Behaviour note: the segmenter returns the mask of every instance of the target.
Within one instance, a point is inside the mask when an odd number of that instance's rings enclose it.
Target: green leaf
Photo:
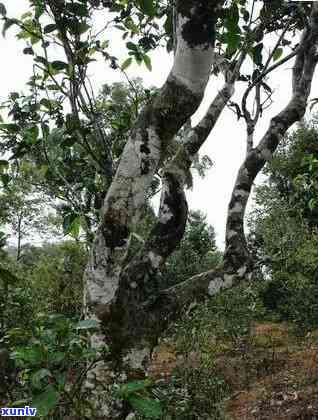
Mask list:
[[[45,10],[45,5],[43,1],[42,0],[38,0],[36,1],[35,12],[35,17],[38,18],[42,16],[44,14]]]
[[[262,57],[263,43],[259,43],[254,47],[252,51],[253,51],[253,60],[255,64],[259,66],[260,65],[262,64]]]
[[[24,13],[21,15],[21,20],[26,20],[28,18],[32,18],[32,12],[29,11]]]
[[[61,146],[64,147],[72,147],[78,140],[78,138],[76,136],[66,135],[64,140],[61,142]]]
[[[277,48],[274,53],[273,56],[273,60],[275,61],[279,60],[283,53],[283,48]]]
[[[34,61],[38,62],[45,65],[46,66],[48,65],[48,61],[43,57],[42,56],[39,56],[35,57]]]
[[[226,52],[226,57],[231,57],[236,51],[239,46],[240,42],[240,35],[234,32],[230,32],[226,33],[226,41],[227,45]]]
[[[0,3],[0,13],[2,16],[6,16],[7,13],[6,8],[3,3]]]
[[[31,377],[31,383],[34,388],[41,389],[42,385],[41,380],[45,378],[50,377],[52,376],[51,372],[47,369],[42,368],[35,372]]]
[[[79,322],[76,326],[76,329],[79,330],[97,329],[99,328],[99,323],[97,320],[91,319],[86,319],[88,320],[83,320]]]
[[[64,217],[63,222],[63,231],[66,236],[69,232],[72,221],[78,216],[75,214],[68,214]]]
[[[23,49],[23,54],[30,55],[34,55],[34,51],[32,47],[27,47]]]
[[[225,21],[225,26],[229,33],[239,33],[240,31],[240,29],[238,25],[239,21],[239,11],[238,7],[236,3],[233,3],[233,4],[229,10],[228,11],[227,17]]]
[[[243,19],[245,23],[248,23],[250,16],[249,12],[245,9],[244,8],[243,15]]]
[[[146,417],[147,418],[154,419],[158,419],[162,418],[163,413],[162,404],[158,401],[154,399],[140,397],[140,396],[133,394],[128,397],[128,401],[129,403],[132,407],[134,409],[140,414]]]
[[[80,232],[81,222],[81,217],[79,216],[77,216],[73,221],[71,224],[69,231],[69,233],[72,237],[77,238],[78,238]]]
[[[20,127],[16,124],[0,124],[0,130],[4,130],[8,132],[13,134],[17,134],[20,130]]]
[[[147,55],[143,55],[143,60],[146,66],[149,71],[152,71],[152,66],[150,57]]]
[[[46,138],[48,137],[50,133],[50,129],[48,125],[49,124],[43,123],[41,123],[41,128],[43,137]]]
[[[55,374],[55,378],[59,386],[64,388],[66,383],[67,377],[66,372],[62,372]]]
[[[60,91],[60,88],[56,85],[52,84],[48,84],[50,85],[47,85],[47,89],[51,91]]]
[[[41,165],[38,170],[40,175],[42,179],[45,179],[47,177],[49,169],[49,166],[47,165]]]
[[[61,71],[66,69],[68,68],[68,64],[64,62],[57,60],[55,61],[54,61],[50,63],[53,69],[57,71]]]
[[[67,324],[67,320],[66,318],[63,314],[53,313],[48,316],[49,321],[55,323],[60,322],[64,323],[66,322]]]
[[[46,98],[42,98],[40,101],[41,106],[42,105],[49,110],[50,110],[55,107],[53,106],[55,102],[53,104],[52,101]]]
[[[226,57],[230,58],[236,51],[239,45],[240,41],[240,35],[239,35],[241,31],[239,25],[239,10],[237,5],[234,1],[231,8],[227,10],[227,15],[225,20],[224,25],[227,30],[225,37],[225,43],[227,44],[226,53]]]
[[[63,140],[65,134],[65,130],[60,128],[53,128],[50,133],[48,137],[49,144],[53,144],[52,145],[62,142],[60,141]]]
[[[21,407],[27,405],[29,405],[27,404],[31,402],[30,401],[26,399],[20,399],[22,400],[17,400],[11,403],[10,404],[11,407]]]
[[[1,181],[2,183],[5,188],[7,187],[11,179],[9,175],[7,174],[2,174],[0,175]]]
[[[135,52],[138,51],[138,46],[135,44],[131,42],[127,42],[126,45],[127,49],[128,49]]]
[[[0,248],[2,248],[6,245],[6,241],[7,237],[5,233],[1,231],[0,232]]]
[[[19,24],[19,21],[16,19],[6,19],[4,23],[2,31],[2,35],[5,36],[6,32],[11,26],[15,24]]]
[[[152,385],[152,382],[148,379],[144,380],[138,380],[129,382],[125,384],[124,384],[120,387],[119,394],[122,398],[127,399],[129,395],[135,393],[139,391],[142,391],[148,388]]]
[[[72,2],[71,4],[67,4],[66,7],[68,10],[68,11],[77,16],[82,17],[88,17],[89,15],[88,9],[86,5],[82,3],[78,3]]]
[[[155,4],[153,0],[139,0],[139,4],[142,11],[147,15],[151,17],[152,17],[155,15],[156,11]]]
[[[88,23],[84,22],[80,22],[82,23],[79,23],[78,28],[78,33],[81,34],[85,33],[85,32],[91,28],[91,27]]]
[[[67,114],[65,118],[66,121],[65,122],[67,130],[69,133],[70,134],[74,133],[74,131],[78,130],[81,128],[79,118],[72,114]]]
[[[140,65],[142,64],[143,60],[142,55],[138,53],[134,55],[134,57],[136,61],[137,64]]]
[[[33,347],[21,347],[11,354],[11,357],[17,361],[27,362],[29,364],[36,364],[36,365],[40,364],[43,360],[44,355],[40,347],[34,345]]]
[[[66,359],[66,354],[63,352],[57,351],[53,353],[50,353],[49,355],[49,359],[50,363],[55,364],[59,364],[64,360]]]
[[[52,32],[57,29],[57,25],[55,24],[49,24],[45,26],[44,29],[44,33],[46,33],[47,34]]]
[[[45,391],[34,398],[32,402],[32,406],[37,408],[37,415],[42,416],[48,416],[51,411],[55,408],[58,403],[59,398],[59,394],[56,389],[52,386],[51,385],[47,387],[46,391]]]
[[[20,96],[18,92],[11,92],[10,94],[10,98],[14,101],[20,97]]]
[[[124,61],[121,67],[121,68],[123,71],[127,69],[131,64],[132,62],[132,58],[130,57]]]
[[[33,126],[24,130],[25,138],[26,143],[33,144],[34,144],[37,142],[39,135],[39,129],[37,126]]]
[[[20,280],[13,274],[8,270],[7,269],[0,266],[0,280],[1,280],[7,284],[13,284],[15,283]]]
[[[77,237],[79,233],[80,227],[80,216],[76,213],[69,213],[64,217],[63,224],[63,230],[65,235],[69,234],[75,237]]]

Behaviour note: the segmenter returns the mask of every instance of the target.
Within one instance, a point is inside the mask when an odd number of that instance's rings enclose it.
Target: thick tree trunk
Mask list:
[[[310,29],[303,36],[293,72],[294,85],[292,99],[284,110],[272,119],[268,130],[258,146],[250,151],[240,169],[229,206],[224,267],[194,277],[168,290],[161,291],[158,281],[158,269],[178,243],[183,234],[187,213],[187,208],[183,188],[194,155],[206,139],[227,101],[232,95],[236,74],[227,80],[222,95],[218,95],[201,123],[191,131],[186,143],[180,148],[176,156],[163,170],[163,189],[158,222],[146,242],[135,256],[131,257],[129,250],[130,231],[138,220],[147,189],[169,142],[200,104],[213,60],[214,26],[218,7],[222,2],[189,1],[185,3],[179,0],[176,6],[178,40],[175,61],[171,72],[159,95],[141,114],[123,153],[116,175],[105,200],[102,217],[85,275],[85,314],[87,318],[98,320],[100,328],[92,338],[92,346],[102,354],[102,350],[107,344],[111,351],[109,362],[104,358],[90,374],[86,385],[94,395],[94,402],[100,411],[100,418],[108,419],[123,418],[124,409],[111,401],[110,390],[112,384],[145,374],[152,349],[158,336],[170,320],[175,317],[193,300],[218,293],[222,289],[231,287],[249,276],[252,272],[244,234],[243,222],[246,205],[254,179],[264,165],[272,156],[281,138],[292,124],[300,119],[304,114],[317,59],[316,52],[318,33],[317,7],[314,3]],[[199,29],[194,36],[194,26]]]
[[[312,79],[317,62],[316,47],[318,40],[317,30],[318,26],[317,5],[314,6],[311,24],[313,29],[303,37],[302,41],[293,71],[293,78],[298,81],[294,85],[292,98],[284,110],[273,118],[267,131],[257,147],[251,150],[241,166],[234,186],[231,200],[229,206],[226,235],[226,248],[223,267],[206,272],[193,277],[185,282],[159,293],[156,299],[150,299],[143,304],[156,320],[158,325],[162,322],[162,329],[168,319],[172,319],[179,315],[185,307],[195,300],[199,300],[204,297],[216,295],[220,290],[232,287],[244,280],[249,280],[253,274],[253,267],[248,251],[244,231],[244,217],[246,206],[254,180],[267,161],[271,159],[280,141],[290,126],[304,116]]]
[[[144,248],[145,254],[140,254],[123,270],[124,261],[129,253],[129,241],[131,229],[138,222],[148,189],[168,144],[182,126],[196,110],[200,103],[209,77],[213,60],[213,50],[215,38],[215,26],[219,9],[224,1],[192,1],[186,2],[179,0],[175,4],[177,46],[173,68],[159,94],[142,112],[132,132],[123,152],[117,172],[107,194],[102,211],[102,220],[98,230],[84,278],[85,290],[84,295],[85,317],[99,321],[100,329],[92,337],[92,346],[101,352],[106,344],[111,346],[113,359],[118,349],[127,349],[125,356],[121,350],[116,361],[121,373],[127,370],[142,370],[149,355],[149,343],[138,333],[139,342],[135,344],[130,343],[134,336],[125,324],[134,327],[129,318],[139,317],[137,313],[129,313],[129,308],[137,306],[133,303],[154,290],[152,271],[148,267],[157,267],[161,259],[182,236],[182,226],[185,222],[187,209],[182,188],[177,195],[181,210],[174,215],[181,227],[167,241],[167,251],[155,252],[163,243],[166,232],[165,222],[170,215],[164,213],[170,204],[166,200],[162,200],[161,215],[153,237],[160,237],[161,243],[149,239]],[[115,419],[117,415],[116,410],[111,409],[109,403],[109,389],[104,389],[105,383],[114,382],[114,366],[101,362],[90,374],[86,385],[94,391],[102,417]],[[165,185],[167,190],[178,188],[179,181],[174,175],[167,172],[165,176]],[[123,345],[127,337],[130,342]],[[145,265],[148,271],[145,276]]]

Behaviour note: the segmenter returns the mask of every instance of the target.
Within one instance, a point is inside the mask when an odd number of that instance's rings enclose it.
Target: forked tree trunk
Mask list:
[[[311,88],[311,84],[318,59],[317,51],[318,41],[318,2],[314,2],[310,19],[310,26],[303,33],[293,69],[293,85],[292,96],[287,106],[271,120],[269,127],[257,147],[250,150],[240,168],[236,179],[228,209],[226,232],[226,246],[223,266],[219,268],[195,276],[180,284],[160,293],[158,299],[158,313],[171,314],[175,317],[188,305],[195,299],[216,295],[220,290],[232,287],[242,281],[252,279],[254,273],[252,260],[248,251],[244,230],[244,218],[247,204],[255,178],[264,166],[266,162],[270,161],[280,141],[292,125],[303,118],[306,108]]]
[[[229,207],[226,234],[226,248],[223,267],[194,277],[168,290],[161,291],[158,274],[160,267],[182,238],[187,216],[187,205],[183,191],[187,173],[193,158],[209,134],[226,103],[233,93],[234,86],[244,54],[232,73],[227,75],[223,90],[214,100],[206,115],[198,126],[191,130],[185,143],[179,149],[176,155],[163,170],[163,187],[158,220],[149,237],[134,256],[130,256],[129,248],[132,237],[130,233],[140,214],[149,185],[169,142],[200,104],[213,62],[213,49],[216,17],[222,1],[185,1],[176,2],[177,29],[177,47],[173,68],[158,97],[142,111],[125,148],[116,175],[105,199],[101,224],[98,230],[85,275],[85,318],[98,320],[100,328],[92,337],[92,346],[101,353],[106,344],[110,349],[109,360],[104,359],[89,373],[86,385],[93,395],[92,400],[100,412],[100,418],[107,419],[124,418],[125,411],[112,400],[110,391],[112,384],[145,374],[152,349],[158,337],[171,319],[177,317],[183,309],[195,299],[218,293],[221,289],[230,287],[252,275],[253,269],[247,249],[243,226],[246,205],[256,176],[275,151],[280,140],[290,126],[304,115],[317,59],[316,50],[318,35],[318,4],[314,3],[309,27],[302,37],[293,71],[293,95],[287,107],[273,118],[267,131],[257,147],[249,152],[238,173]]]
[[[125,256],[129,253],[130,232],[138,221],[148,188],[170,141],[199,106],[209,77],[213,60],[213,50],[215,39],[215,26],[219,10],[225,0],[216,0],[208,2],[191,0],[186,2],[179,0],[175,6],[177,44],[173,68],[159,94],[141,113],[133,129],[123,152],[117,172],[107,194],[102,211],[102,220],[98,230],[84,278],[84,305],[86,318],[98,320],[101,328],[92,337],[92,346],[101,351],[105,345],[110,345],[112,352],[112,361],[116,360],[120,373],[125,371],[124,363],[129,364],[128,370],[143,369],[149,354],[149,343],[142,339],[142,334],[136,334],[138,339],[136,343],[126,322],[135,316],[139,319],[138,313],[130,313],[127,320],[128,305],[131,310],[136,306],[130,303],[130,298],[136,301],[151,293],[154,288],[152,282],[152,269],[148,269],[147,263],[156,271],[162,256],[155,249],[161,247],[151,241],[145,245],[146,255],[136,256],[137,260],[124,267]],[[92,389],[101,412],[101,417],[116,419],[117,413],[109,407],[109,389],[102,389],[107,382],[113,382],[114,369],[102,360],[88,377],[87,386]],[[161,205],[162,215],[158,232],[159,236],[165,233],[165,224],[170,218],[169,203],[163,200]],[[178,199],[183,209],[173,216],[185,222],[187,211],[182,187]],[[165,180],[168,189],[178,187],[178,180],[167,174]],[[184,226],[174,234],[176,240],[182,237]],[[167,253],[171,252],[173,247],[168,240]],[[129,343],[123,343],[129,336]],[[167,207],[167,216],[163,215]]]

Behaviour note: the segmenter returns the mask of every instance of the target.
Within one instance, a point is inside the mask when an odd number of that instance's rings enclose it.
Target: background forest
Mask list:
[[[127,145],[147,119],[156,107],[161,110],[162,88],[145,86],[141,78],[128,78],[126,71],[134,62],[152,71],[151,52],[160,46],[176,52],[172,3],[157,1],[30,1],[30,11],[19,17],[9,17],[5,5],[0,3],[4,34],[14,28],[24,48],[22,53],[34,59],[34,71],[24,91],[12,92],[2,103],[0,154],[0,407],[37,407],[39,417],[53,420],[101,418],[84,387],[87,375],[102,361],[110,362],[131,337],[118,331],[112,332],[117,341],[100,349],[92,346],[91,338],[100,327],[96,318],[87,315],[87,297],[82,304],[89,264],[107,215],[107,198],[114,191]],[[165,328],[159,322],[153,326],[151,359],[146,376],[136,369],[129,375],[122,373],[103,388],[111,396],[122,419],[161,419],[165,420],[228,419],[316,419],[318,414],[318,119],[314,113],[317,99],[312,99],[311,117],[304,119],[305,107],[290,130],[288,124],[270,157],[256,163],[257,170],[247,191],[254,185],[252,205],[245,221],[246,245],[243,226],[246,202],[236,202],[242,215],[242,230],[233,215],[235,188],[229,210],[225,252],[217,247],[215,229],[201,210],[187,206],[183,189],[195,188],[195,180],[213,171],[213,159],[193,146],[194,130],[188,118],[174,134],[169,115],[165,113],[165,135],[173,134],[151,174],[151,160],[142,160],[141,175],[150,173],[148,185],[139,209],[141,217],[129,231],[129,245],[120,256],[122,272],[128,275],[130,289],[138,289],[140,280],[146,286],[141,299],[132,294],[126,298],[137,306],[158,309],[158,298],[181,289],[184,282],[234,267],[241,280],[225,290],[207,294],[192,292],[180,314],[163,316]],[[288,58],[296,57],[295,73],[304,53],[295,34],[308,29],[314,18],[310,3],[299,6],[264,3],[258,17],[253,20],[255,2],[231,1],[226,3],[217,23],[217,46],[223,61],[213,67],[214,77],[224,72],[225,80],[221,107],[212,117],[211,130],[227,102],[238,119],[245,120],[247,131],[247,154],[237,180],[256,150],[253,145],[255,128],[273,94],[265,76]],[[102,41],[99,33],[93,33],[93,13],[106,10],[111,18],[102,31],[117,30],[125,43],[128,57],[122,62],[110,51],[111,38]],[[98,93],[94,92],[87,74],[87,67],[98,53],[111,69],[120,73],[123,81],[104,84]],[[237,80],[247,85],[242,103],[231,102],[229,92]],[[118,230],[108,234],[112,242],[110,256],[126,244],[115,242],[128,232],[118,223]],[[265,36],[278,35],[278,40],[265,59]],[[168,175],[174,164],[180,172],[176,189]],[[238,245],[230,240],[235,228],[245,239]],[[242,275],[235,265],[243,255],[248,257]],[[176,225],[163,230],[171,210]],[[250,69],[240,73],[240,67],[248,55]],[[247,97],[254,88],[255,98],[249,111]],[[184,150],[190,143],[194,148],[189,159]],[[154,267],[149,268],[143,253],[145,249]],[[158,193],[167,196],[157,209]],[[128,306],[121,321],[135,309]],[[140,147],[142,155],[153,153],[144,149],[147,142]],[[253,183],[258,172],[262,174],[260,183]],[[54,48],[60,48],[64,55],[62,60]],[[131,266],[137,278],[129,278]],[[240,186],[238,197],[245,197]]]

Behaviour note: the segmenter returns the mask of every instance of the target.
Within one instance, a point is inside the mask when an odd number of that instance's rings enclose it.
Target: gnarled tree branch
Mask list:
[[[107,326],[111,329],[116,353],[146,338],[151,341],[151,335],[156,340],[163,328],[163,323],[157,321],[163,318],[157,315],[157,311],[149,311],[149,303],[155,300],[161,289],[159,272],[160,267],[174,250],[182,238],[186,224],[187,214],[187,206],[184,189],[193,158],[212,130],[218,118],[234,91],[234,85],[239,75],[239,71],[245,57],[244,51],[233,70],[227,69],[225,84],[212,103],[204,117],[197,126],[190,130],[184,143],[180,145],[175,157],[165,165],[162,171],[162,188],[158,222],[152,230],[146,243],[134,257],[130,260],[121,274],[114,304],[107,322]]]
[[[137,222],[140,211],[144,203],[145,194],[158,167],[161,156],[169,142],[185,122],[195,111],[201,102],[204,90],[208,80],[212,63],[212,56],[215,34],[215,24],[217,17],[218,9],[224,2],[214,1],[207,3],[203,1],[191,1],[186,3],[178,1],[176,5],[178,45],[172,70],[158,96],[143,110],[134,127],[122,155],[117,172],[107,194],[102,211],[102,221],[97,233],[92,255],[86,271],[86,282],[87,286],[86,295],[87,309],[109,303],[114,297],[118,284],[119,265],[120,257],[126,248],[131,226]],[[194,35],[192,31],[194,27],[198,28]]]
[[[292,124],[300,120],[304,115],[310,91],[312,79],[318,59],[316,51],[318,43],[318,3],[313,3],[310,25],[310,30],[302,37],[301,46],[298,50],[296,61],[293,70],[294,87],[291,99],[286,107],[271,120],[269,127],[258,146],[252,149],[241,166],[234,186],[231,200],[229,206],[226,235],[226,249],[224,257],[224,263],[222,267],[194,276],[186,281],[166,290],[160,292],[155,301],[149,300],[143,304],[150,311],[156,314],[164,325],[169,318],[175,318],[194,300],[217,294],[221,290],[232,287],[241,282],[252,278],[253,268],[247,248],[243,225],[246,206],[254,180],[267,161],[271,159],[281,139]]]
[[[177,21],[176,34],[178,40],[173,67],[166,82],[155,99],[146,106],[139,116],[123,151],[116,174],[106,196],[101,217],[101,223],[98,229],[84,277],[84,305],[86,318],[95,319],[100,322],[100,328],[91,338],[92,346],[99,350],[107,343],[113,342],[116,336],[115,328],[122,316],[118,309],[127,301],[126,292],[126,282],[131,292],[127,294],[133,301],[134,284],[130,284],[131,272],[122,271],[122,263],[126,253],[131,229],[137,222],[144,204],[146,193],[168,144],[182,126],[196,110],[201,102],[213,62],[213,51],[215,39],[215,27],[219,11],[225,0],[215,0],[207,2],[203,0],[191,0],[186,2],[178,0],[175,7]],[[88,377],[87,385],[92,388],[107,377],[108,367],[101,362]],[[153,239],[165,233],[163,228],[153,234],[145,246],[150,248],[146,258],[154,260],[150,250],[155,249],[157,241]],[[134,270],[144,265],[143,256],[129,263],[127,270]],[[183,211],[173,214],[182,221],[186,212],[183,190],[180,190],[179,201],[183,203]],[[165,176],[169,185],[179,181],[167,172]],[[102,395],[95,391],[97,399]],[[101,402],[100,406],[106,406]],[[103,398],[108,396],[103,394]]]
[[[258,146],[250,151],[240,168],[236,180],[228,210],[228,215],[226,231],[226,239],[225,262],[227,270],[234,272],[246,266],[246,271],[250,263],[244,231],[244,217],[247,203],[254,180],[267,161],[271,159],[281,139],[289,128],[296,122],[302,118],[305,112],[310,91],[313,74],[315,70],[317,62],[317,56],[316,52],[318,36],[317,5],[314,3],[311,19],[311,28],[309,33],[306,31],[302,39],[293,70],[293,78],[294,84],[292,97],[287,106],[277,115],[271,120],[269,128],[263,137]]]

